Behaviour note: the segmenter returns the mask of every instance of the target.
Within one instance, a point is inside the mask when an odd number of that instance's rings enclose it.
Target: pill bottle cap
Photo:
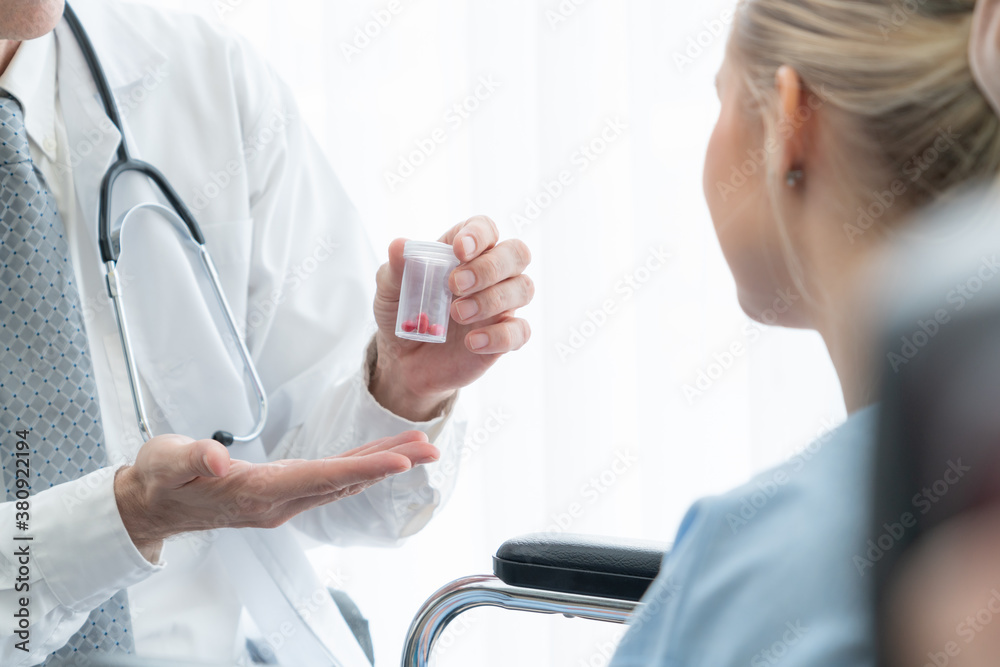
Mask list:
[[[404,247],[404,258],[418,258],[427,261],[433,261],[458,265],[459,261],[451,245],[435,242],[407,241]]]

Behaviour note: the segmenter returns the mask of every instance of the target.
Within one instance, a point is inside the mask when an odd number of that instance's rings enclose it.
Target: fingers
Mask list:
[[[386,451],[396,454],[402,455],[409,459],[412,465],[421,465],[436,462],[440,457],[440,451],[432,444],[426,440],[426,435],[423,439],[409,442],[398,445]]]
[[[518,239],[511,239],[498,245],[490,251],[459,267],[450,276],[449,285],[456,296],[464,296],[481,291],[511,277],[521,275],[532,259],[527,244]]]
[[[428,441],[426,435],[417,431],[410,431],[364,446],[361,452],[316,460],[284,462],[283,467],[264,466],[260,473],[267,476],[268,496],[290,499],[332,493],[357,484],[370,484],[408,470],[414,466],[429,463],[439,459],[440,451]]]
[[[237,509],[227,520],[228,527],[248,527],[273,528],[281,525],[296,515],[311,508],[361,492],[373,484],[410,469],[412,464],[406,456],[390,451],[382,451],[366,456],[341,459],[299,460],[251,466],[246,475],[223,499],[223,504],[231,500]]]
[[[289,517],[293,517],[303,512],[347,498],[365,491],[378,482],[371,482],[349,486],[329,494],[312,496],[297,499],[287,504],[284,509]]]
[[[336,492],[355,485],[374,483],[409,470],[414,466],[412,460],[403,453],[394,451],[378,451],[364,456],[339,459],[325,459],[316,462],[319,475],[309,489],[310,496]]]
[[[387,437],[360,446],[354,449],[335,455],[326,458],[330,458],[352,456],[360,454],[380,446],[391,438]]]
[[[409,430],[401,433],[395,436],[387,437],[374,441],[340,454],[326,458],[341,458],[390,449],[400,445],[415,442],[428,442],[427,435],[421,431],[413,430]]]
[[[371,484],[411,469],[414,463],[404,454],[390,451],[380,451],[368,455],[343,458],[332,458],[295,462],[280,468],[268,468],[260,472],[267,477],[266,495],[271,498],[287,501],[338,492],[348,487],[359,484]]]
[[[358,452],[353,454],[344,454],[328,458],[327,460],[342,460],[352,458],[363,458],[387,452],[404,456],[410,461],[411,465],[420,465],[430,463],[439,459],[440,453],[436,446],[430,443],[424,433],[417,431],[408,431],[399,435],[380,440],[360,448]]]
[[[385,448],[386,443],[363,454],[349,457],[338,457],[307,462],[311,478],[303,487],[304,495],[318,495],[334,492],[358,484],[374,483],[393,475],[405,472],[414,466],[434,462],[440,458],[440,451],[422,435],[423,439],[395,444],[390,448]]]
[[[489,319],[508,311],[513,311],[529,304],[533,298],[535,290],[534,283],[527,275],[522,274],[503,281],[471,296],[456,300],[452,306],[452,317],[460,323],[469,325]]]
[[[499,239],[499,232],[494,222],[486,216],[474,216],[465,222],[458,224],[442,237],[441,241],[452,244],[456,255],[462,263],[466,263],[481,255],[495,246]]]
[[[509,317],[489,326],[473,331],[466,335],[465,341],[467,349],[474,353],[482,355],[493,354],[502,354],[520,349],[530,339],[531,333],[529,325],[525,319]]]

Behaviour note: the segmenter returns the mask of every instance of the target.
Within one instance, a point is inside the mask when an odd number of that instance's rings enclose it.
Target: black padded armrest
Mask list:
[[[668,550],[668,544],[633,540],[623,540],[581,535],[564,534],[558,535],[532,534],[508,540],[501,546],[494,557],[494,574],[506,584],[521,587],[625,600],[638,601],[658,574],[661,563]]]

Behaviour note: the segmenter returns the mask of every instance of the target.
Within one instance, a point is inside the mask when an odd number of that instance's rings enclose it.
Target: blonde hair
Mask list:
[[[839,170],[866,194],[883,189],[898,181],[906,186],[891,216],[936,201],[964,183],[996,178],[1000,169],[1000,121],[974,80],[968,56],[974,0],[740,0],[729,45],[754,108],[761,110],[768,140],[779,135],[775,73],[784,64],[796,69],[809,96],[835,124],[838,157],[848,168]],[[785,182],[785,174],[774,173],[774,164],[768,175],[772,196]],[[787,257],[791,248],[786,227],[779,223]],[[948,150],[940,150],[942,133],[952,137]],[[795,257],[788,257],[793,277],[797,269]],[[878,222],[885,227],[889,217]]]

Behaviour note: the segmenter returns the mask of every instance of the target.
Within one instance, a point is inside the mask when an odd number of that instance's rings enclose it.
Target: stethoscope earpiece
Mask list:
[[[217,431],[212,435],[212,439],[222,444],[226,447],[228,447],[232,445],[234,441],[234,437],[231,433],[223,431]]]

